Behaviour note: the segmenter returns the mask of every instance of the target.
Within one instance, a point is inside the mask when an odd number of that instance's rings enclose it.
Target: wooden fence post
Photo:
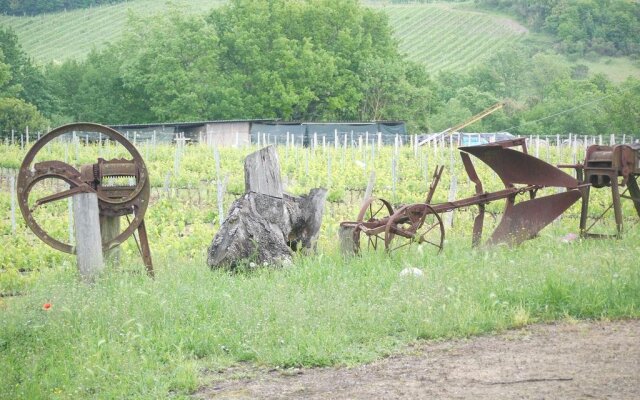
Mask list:
[[[98,200],[96,193],[78,193],[73,196],[73,203],[74,227],[76,246],[75,245],[78,269],[82,279],[86,282],[93,282],[104,267],[99,218]]]
[[[11,229],[13,234],[17,233],[16,232],[16,195],[15,180],[15,176],[11,175],[9,178],[9,182],[10,188],[9,188],[11,195]]]
[[[452,173],[448,200],[450,202],[455,200],[457,196],[457,182],[456,175]],[[453,221],[454,215],[453,211],[450,211],[445,214],[444,219],[445,228],[450,229],[453,225]]]
[[[372,169],[370,173],[370,174],[364,197],[362,203],[362,205],[372,196],[376,178],[375,170]]]

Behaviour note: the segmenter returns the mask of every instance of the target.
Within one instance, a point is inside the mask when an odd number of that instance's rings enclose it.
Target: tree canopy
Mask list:
[[[559,50],[566,53],[582,55],[591,51],[603,55],[640,55],[640,3],[636,1],[604,0],[544,0],[533,2],[529,0],[475,0],[480,4],[493,8],[511,11],[521,18],[534,29],[552,34],[557,38]]]
[[[307,0],[294,2],[282,0],[232,0],[206,17],[188,16],[176,11],[150,21],[132,18],[129,30],[123,39],[102,52],[93,52],[84,63],[68,62],[60,66],[50,66],[48,75],[58,80],[59,98],[66,98],[62,108],[75,111],[74,118],[107,121],[147,122],[161,120],[256,118],[276,118],[286,120],[322,120],[391,119],[421,113],[422,102],[430,97],[428,75],[417,65],[403,61],[384,13],[363,7],[355,0]],[[424,118],[416,117],[416,128],[426,129]]]
[[[12,130],[23,131],[28,127],[36,130],[44,128],[48,122],[38,109],[51,110],[52,98],[46,87],[44,75],[33,65],[19,46],[16,35],[11,32],[0,29],[0,133]]]

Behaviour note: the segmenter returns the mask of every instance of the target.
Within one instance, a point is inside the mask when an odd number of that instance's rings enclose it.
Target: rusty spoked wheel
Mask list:
[[[436,213],[430,205],[421,203],[404,206],[397,210],[390,218],[385,227],[385,249],[390,252],[395,251],[408,246],[414,243],[434,249],[437,253],[441,253],[444,242],[444,227],[440,215]]]
[[[76,193],[95,192],[98,197],[98,203],[101,215],[113,216],[134,215],[128,226],[112,239],[102,243],[103,250],[108,250],[117,246],[128,238],[141,224],[148,205],[150,189],[147,169],[141,156],[134,146],[126,138],[116,131],[106,126],[90,123],[75,123],[56,128],[40,138],[27,153],[20,167],[17,183],[18,204],[27,225],[41,240],[56,249],[71,254],[75,254],[75,247],[50,236],[34,218],[33,211],[42,204],[65,199]],[[98,164],[83,166],[83,172],[79,171],[69,164],[56,160],[33,163],[39,152],[49,143],[61,135],[74,132],[100,133],[123,146],[131,154],[131,159],[112,160],[132,167],[123,176],[135,180],[135,185],[125,186],[120,195],[113,195],[113,191],[102,191],[92,186],[91,178],[83,177],[85,168],[95,174]],[[29,200],[32,190],[37,183],[46,179],[61,179],[69,185],[69,189],[38,199],[31,209],[29,205]]]
[[[361,223],[365,229],[365,233],[360,229],[354,230],[354,242],[360,246],[360,240],[364,234],[367,239],[367,246],[368,250],[377,250],[384,241],[384,224],[394,212],[392,206],[388,201],[381,198],[371,197],[363,204],[356,221]]]

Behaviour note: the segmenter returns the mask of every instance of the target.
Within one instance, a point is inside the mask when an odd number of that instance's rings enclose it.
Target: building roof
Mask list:
[[[267,122],[276,122],[276,119],[235,119],[231,120],[214,120],[194,121],[172,122],[143,123],[139,124],[110,124],[109,126],[115,129],[141,129],[159,126],[166,127],[179,127],[186,128],[200,126],[212,123],[227,123],[258,122],[262,123]]]

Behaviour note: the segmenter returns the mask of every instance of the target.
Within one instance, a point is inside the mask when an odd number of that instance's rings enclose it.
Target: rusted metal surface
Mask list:
[[[399,209],[393,214],[385,225],[385,248],[390,251],[395,250],[409,245],[413,243],[432,246],[439,253],[443,248],[445,232],[441,217],[430,205],[423,203],[405,205]]]
[[[489,245],[503,243],[514,245],[536,236],[538,232],[558,217],[583,196],[586,185],[556,167],[528,154],[524,137],[485,145],[460,148],[463,164],[470,181],[475,185],[475,195],[464,199],[434,204],[429,204],[442,171],[441,167],[437,168],[426,202],[406,205],[395,210],[387,200],[373,198],[368,199],[355,222],[343,222],[341,226],[353,229],[355,245],[359,246],[361,234],[366,234],[369,246],[375,249],[383,236],[386,251],[391,251],[415,243],[432,246],[440,253],[444,242],[444,229],[440,214],[462,208],[478,206],[478,214],[474,220],[472,246],[480,244],[483,230],[485,206],[493,201],[506,200],[503,218],[487,242]],[[505,185],[504,189],[486,193],[471,159],[471,155],[482,161],[495,171]],[[555,187],[565,189],[562,193],[536,198],[537,191],[546,187]],[[516,198],[522,195],[529,195],[523,200],[516,202]],[[522,151],[513,150],[520,145]]]
[[[153,267],[144,222],[144,216],[149,203],[150,187],[148,171],[141,156],[135,147],[124,137],[116,131],[106,126],[89,123],[76,123],[57,128],[41,137],[26,154],[19,171],[17,188],[19,205],[23,216],[30,229],[47,244],[58,250],[73,254],[75,250],[74,246],[56,239],[47,233],[34,218],[33,213],[37,208],[47,203],[61,200],[81,192],[93,192],[97,193],[100,216],[116,217],[134,215],[127,227],[113,238],[102,243],[103,251],[109,250],[119,245],[138,230],[140,237],[140,251],[148,273],[153,276]],[[39,152],[50,142],[60,136],[74,131],[99,133],[120,144],[130,153],[132,159],[122,159],[106,160],[99,158],[95,164],[83,165],[79,171],[69,164],[56,160],[33,163]],[[37,183],[46,179],[61,179],[69,185],[69,189],[38,199],[29,208],[29,201],[32,190]]]
[[[533,156],[519,152],[509,148],[504,148],[496,146],[474,146],[459,148],[463,151],[473,155],[493,169],[507,187],[516,184],[520,184],[537,185],[541,187],[557,187],[576,188],[579,182],[574,178],[556,167],[541,160]]]
[[[632,201],[637,214],[640,218],[640,189],[637,181],[640,174],[640,144],[623,144],[611,146],[593,145],[587,148],[584,163],[573,165],[563,165],[559,167],[574,168],[579,181],[583,186],[583,201],[580,220],[580,232],[583,237],[620,237],[623,232],[623,220],[621,199],[628,199]],[[600,215],[589,217],[589,205],[591,189],[611,188],[611,203]],[[613,208],[616,229],[615,233],[597,233],[593,230],[604,221],[604,217]],[[627,187],[621,194],[620,190],[622,187]]]
[[[572,205],[581,198],[581,194],[579,190],[569,190],[569,191],[532,199],[513,205],[507,207],[499,224],[494,231],[488,244],[504,243],[513,244],[517,244],[534,237],[539,231],[561,215]]]

